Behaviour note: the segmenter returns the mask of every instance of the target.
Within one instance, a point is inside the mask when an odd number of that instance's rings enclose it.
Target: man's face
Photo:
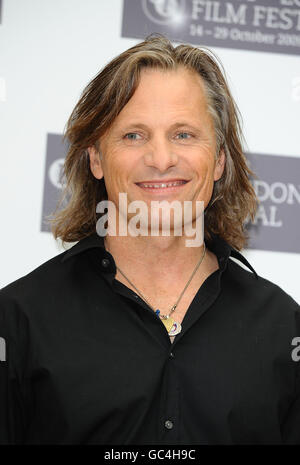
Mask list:
[[[215,159],[216,142],[212,119],[208,112],[203,85],[200,77],[194,72],[182,68],[175,71],[164,71],[149,69],[142,70],[139,84],[134,94],[114,121],[112,125],[100,141],[101,158],[94,148],[89,148],[91,170],[96,178],[100,179],[104,176],[108,199],[113,201],[118,209],[118,192],[127,193],[127,201],[142,200],[146,202],[149,209],[151,200],[178,200],[182,202],[188,200],[194,203],[198,200],[203,201],[205,209],[211,197],[214,181],[220,178],[223,172],[225,157],[223,151],[217,163]],[[176,183],[175,186],[160,186],[169,182]]]

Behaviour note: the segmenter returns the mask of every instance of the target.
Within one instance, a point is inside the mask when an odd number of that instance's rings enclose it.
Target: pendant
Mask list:
[[[182,329],[181,325],[180,323],[175,321],[172,317],[163,317],[165,318],[160,317],[160,311],[158,308],[155,312],[156,314],[161,320],[166,328],[169,335],[174,336],[180,333]]]
[[[180,323],[175,321],[174,320],[172,327],[170,331],[168,332],[170,336],[174,336],[180,333],[182,328]]]
[[[163,323],[166,328],[169,335],[174,336],[180,333],[182,328],[180,323],[175,321],[172,317],[170,317],[166,319],[161,319]]]
[[[162,319],[161,317],[161,320],[163,323],[168,333],[170,332],[174,324],[174,322],[173,318],[170,317],[166,319]]]

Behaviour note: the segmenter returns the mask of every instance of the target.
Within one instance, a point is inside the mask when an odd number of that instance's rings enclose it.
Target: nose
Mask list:
[[[158,137],[152,141],[151,145],[148,149],[144,156],[146,166],[153,167],[157,169],[158,171],[163,172],[167,171],[169,168],[176,165],[178,161],[178,156],[174,152],[171,142],[162,137]]]

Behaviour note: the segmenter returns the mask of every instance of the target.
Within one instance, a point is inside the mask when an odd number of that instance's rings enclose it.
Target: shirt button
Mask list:
[[[168,429],[172,429],[173,427],[173,422],[170,420],[166,420],[165,423],[165,427]]]
[[[170,358],[174,358],[174,356],[173,352],[170,352],[169,356]]]
[[[110,261],[107,259],[102,259],[101,263],[104,268],[106,268],[110,265]]]

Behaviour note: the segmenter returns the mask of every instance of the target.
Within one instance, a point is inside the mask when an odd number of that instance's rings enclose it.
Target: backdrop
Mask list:
[[[299,271],[300,267],[300,245],[299,220],[300,186],[299,182],[300,166],[300,0],[234,0],[228,1],[184,0],[0,0],[0,138],[1,260],[0,283],[1,287],[29,272],[48,259],[63,251],[60,243],[56,243],[43,219],[55,206],[61,188],[60,174],[67,147],[62,144],[61,138],[67,119],[86,84],[110,59],[153,32],[165,33],[176,44],[182,41],[208,46],[217,54],[224,66],[230,86],[243,117],[243,127],[247,144],[244,148],[251,166],[259,177],[253,183],[260,200],[260,205],[254,222],[247,225],[251,238],[249,246],[243,253],[260,275],[278,284],[296,300],[300,301]]]

